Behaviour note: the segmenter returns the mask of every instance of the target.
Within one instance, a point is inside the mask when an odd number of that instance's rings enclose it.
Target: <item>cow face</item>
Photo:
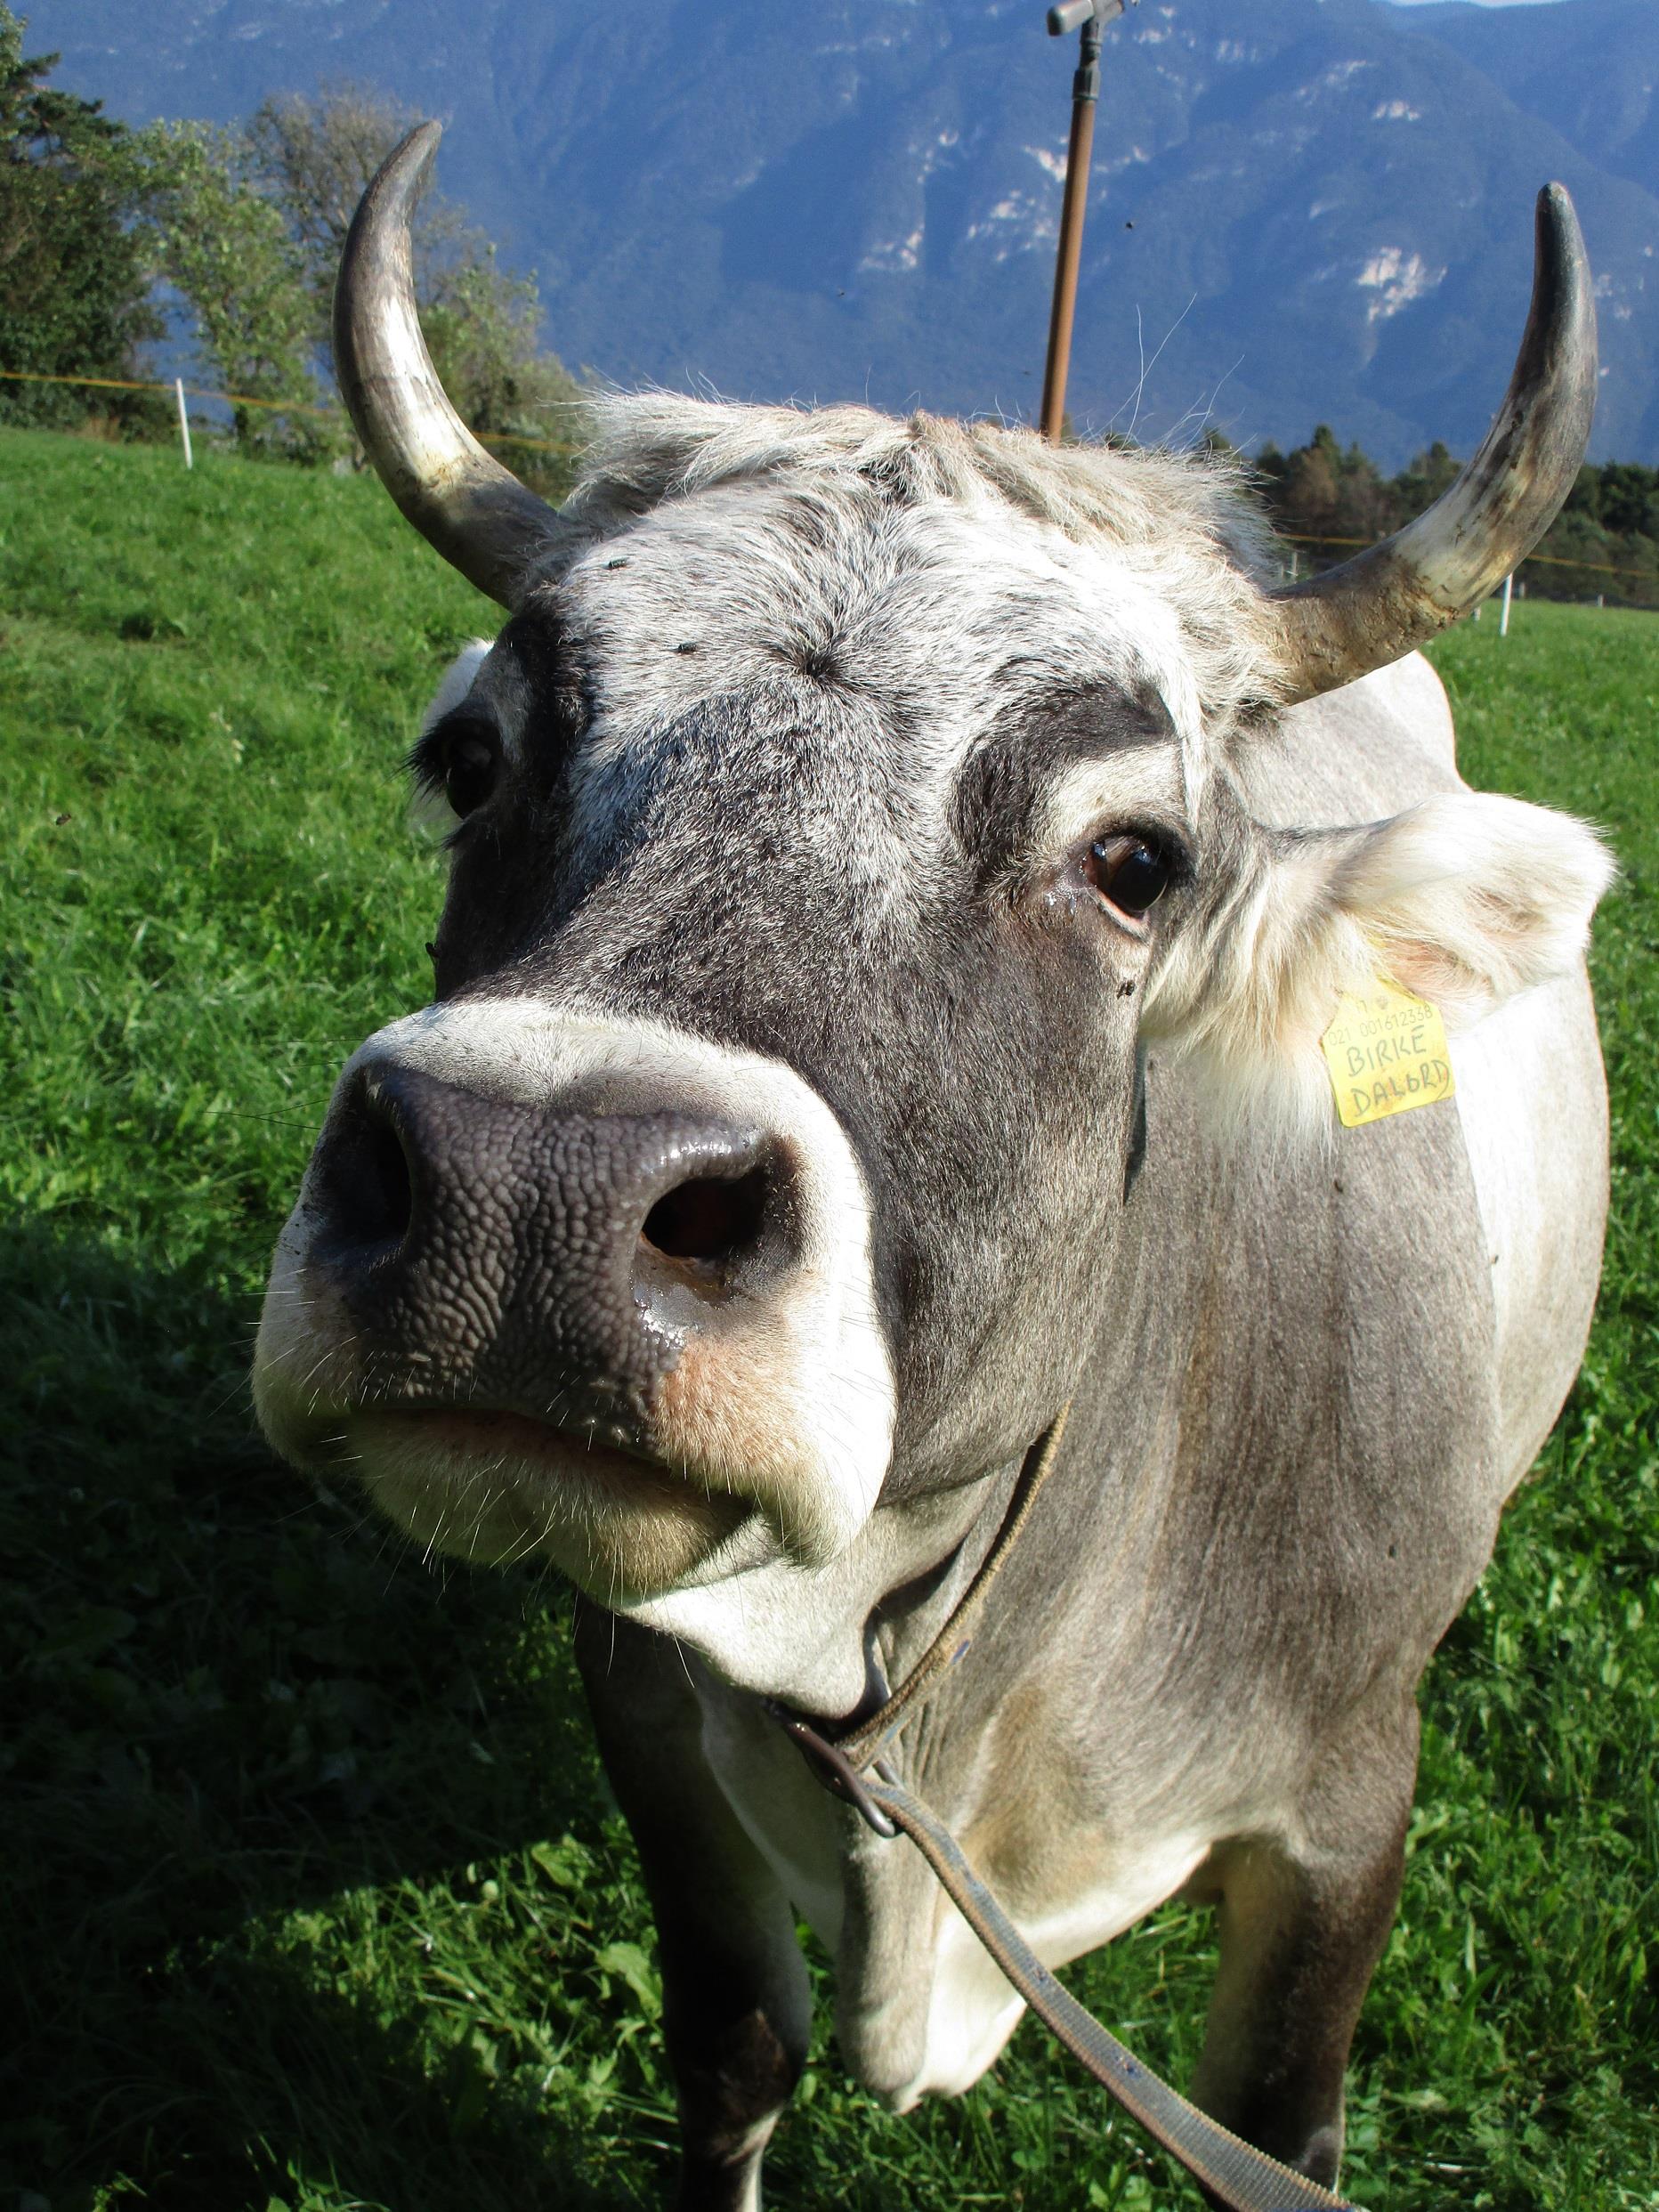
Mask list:
[[[1392,822],[1326,832],[1266,832],[1239,805],[1228,762],[1272,690],[1267,603],[1217,518],[1248,522],[1197,463],[1096,455],[1093,519],[942,469],[963,433],[922,424],[908,474],[859,415],[846,442],[611,508],[522,600],[498,642],[457,663],[416,751],[416,773],[454,825],[432,1007],[373,1036],[349,1062],[277,1259],[261,1333],[255,1388],[267,1432],[302,1465],[354,1469],[384,1509],[423,1542],[490,1560],[540,1553],[600,1599],[692,1637],[735,1671],[773,1568],[811,1578],[850,1556],[881,1503],[924,1510],[1019,1454],[1070,1397],[1110,1276],[1141,1133],[1144,1046],[1193,1061],[1196,1092],[1298,1128],[1320,1116],[1317,1040],[1338,993],[1387,968],[1450,1005],[1478,1006],[1575,959],[1605,863],[1578,826],[1508,801],[1449,792]]]
[[[455,670],[416,752],[417,772],[451,810],[450,883],[434,945],[435,1004],[370,1039],[348,1065],[278,1260],[259,1346],[258,1405],[279,1446],[305,1464],[352,1463],[381,1503],[421,1538],[488,1558],[541,1551],[602,1598],[631,1602],[782,1552],[812,1562],[845,1550],[878,1501],[961,1480],[1019,1452],[1063,1403],[1078,1351],[1077,1297],[1109,1265],[1137,1120],[1139,994],[1192,874],[1197,707],[1177,621],[1129,567],[1030,522],[894,501],[854,478],[833,491],[753,482],[668,504],[593,547]]]
[[[409,223],[439,132],[410,131],[365,194],[343,256],[333,333],[343,392],[367,452],[409,522],[514,619],[453,676],[417,760],[457,816],[433,1007],[370,1039],[348,1065],[277,1259],[261,1332],[255,1398],[271,1438],[303,1464],[351,1463],[390,1513],[427,1541],[486,1558],[542,1552],[594,1592],[694,1639],[724,1664],[788,1611],[789,1583],[847,1560],[891,1502],[909,1521],[1026,1446],[1066,1399],[1109,1277],[1140,1121],[1142,1041],[1193,1062],[1189,1096],[1310,1109],[1316,1025],[1379,964],[1471,1008],[1575,959],[1606,863],[1576,824],[1459,792],[1371,829],[1268,834],[1249,821],[1228,781],[1229,747],[1254,719],[1364,678],[1473,606],[1541,535],[1573,482],[1597,388],[1591,285],[1570,201],[1553,185],[1538,200],[1534,308],[1504,407],[1470,466],[1429,513],[1331,574],[1287,588],[1234,481],[1163,454],[1060,451],[993,425],[717,407],[659,394],[598,400],[595,458],[556,514],[482,449],[444,397],[419,334]],[[856,1617],[903,1576],[867,1576]]]

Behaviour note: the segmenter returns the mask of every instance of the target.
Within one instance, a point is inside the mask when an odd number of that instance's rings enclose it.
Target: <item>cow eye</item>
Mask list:
[[[465,715],[445,718],[418,741],[408,762],[419,789],[434,793],[441,790],[453,813],[463,819],[477,810],[489,798],[499,777],[502,756],[499,734],[490,719]]]
[[[494,788],[499,767],[499,749],[493,738],[475,727],[457,733],[445,749],[442,769],[444,790],[449,805],[457,816],[465,817],[484,803]]]
[[[1097,890],[1122,913],[1137,919],[1149,911],[1162,895],[1175,870],[1172,857],[1157,839],[1131,833],[1113,836],[1095,841],[1089,847],[1084,870]]]

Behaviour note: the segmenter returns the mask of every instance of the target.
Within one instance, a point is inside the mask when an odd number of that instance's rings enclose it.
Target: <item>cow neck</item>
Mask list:
[[[1032,1517],[1039,1495],[1056,1463],[1071,1407],[1070,1401],[1027,1450],[997,1534],[965,1591],[918,1664],[874,1714],[845,1731],[823,1729],[781,1704],[773,1704],[773,1714],[816,1768],[828,1787],[857,1805],[868,1821],[871,1816],[868,1795],[858,1779],[897,1735],[921,1701],[967,1653],[991,1587]]]
[[[951,1832],[926,1803],[906,1789],[882,1754],[927,1695],[967,1651],[990,1588],[1012,1552],[1056,1463],[1071,1407],[1069,1403],[1027,1452],[995,1540],[923,1658],[872,1716],[844,1732],[825,1731],[778,1701],[769,1708],[829,1792],[856,1808],[867,1826],[884,1839],[907,1835],[1010,1986],[1101,2086],[1229,2212],[1356,2212],[1349,2202],[1242,2140],[1181,2096],[1069,1995],[975,1870]]]

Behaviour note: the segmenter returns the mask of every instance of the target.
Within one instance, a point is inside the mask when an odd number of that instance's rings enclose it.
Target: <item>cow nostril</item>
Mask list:
[[[391,1122],[376,1120],[370,1127],[364,1164],[369,1187],[368,1199],[383,1225],[381,1234],[386,1241],[401,1241],[407,1233],[413,1213],[413,1195],[408,1158],[401,1140]]]
[[[413,1215],[413,1192],[407,1149],[383,1096],[368,1089],[337,1135],[328,1158],[328,1180],[334,1232],[341,1243],[352,1246],[399,1245],[408,1233]]]
[[[717,1265],[757,1241],[763,1226],[768,1179],[759,1168],[735,1180],[702,1178],[688,1180],[657,1201],[646,1216],[642,1233],[645,1244],[666,1257]]]

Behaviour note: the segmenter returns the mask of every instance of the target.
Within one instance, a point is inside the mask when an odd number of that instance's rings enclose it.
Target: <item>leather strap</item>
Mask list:
[[[951,1834],[925,1803],[899,1785],[884,1762],[862,1784],[871,1802],[912,1840],[1002,1973],[1061,2042],[1128,2112],[1232,2212],[1355,2212],[1347,2201],[1253,2147],[1201,2111],[1141,2062],[1070,1994],[1034,1953],[965,1857]]]
[[[829,1738],[854,1770],[862,1771],[899,1730],[911,1708],[946,1671],[959,1662],[968,1649],[991,1587],[1030,1518],[1038,1495],[1055,1466],[1071,1409],[1069,1401],[1025,1455],[999,1532],[962,1596],[918,1665],[873,1716],[851,1731]]]
[[[770,1708],[825,1787],[856,1808],[873,1831],[889,1839],[902,1831],[914,1843],[995,1964],[1029,2006],[1104,2087],[1230,2212],[1356,2212],[1348,2202],[1261,2152],[1199,2111],[1147,2068],[1070,1995],[1033,1951],[971,1866],[949,1829],[926,1804],[902,1787],[886,1761],[878,1758],[924,1694],[967,1652],[990,1588],[1032,1514],[1038,1494],[1056,1464],[1070,1408],[1069,1404],[1026,1454],[999,1533],[962,1597],[918,1665],[870,1719],[843,1735],[831,1735],[781,1704]]]

